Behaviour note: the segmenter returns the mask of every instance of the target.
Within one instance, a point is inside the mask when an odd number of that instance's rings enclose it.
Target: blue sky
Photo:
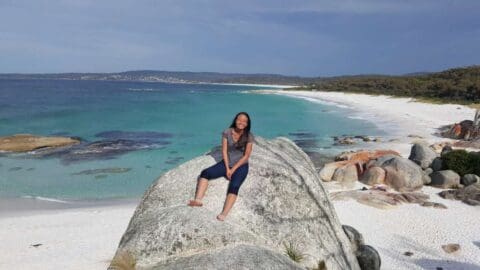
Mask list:
[[[342,1],[292,1],[270,0],[261,1],[195,0],[186,1],[120,0],[30,0],[0,0],[0,73],[109,72],[144,69],[183,71],[205,71],[255,73],[274,73],[307,76],[325,76],[368,73],[399,74],[421,71],[437,71],[453,67],[480,64],[480,0],[442,0],[390,1],[386,0]]]

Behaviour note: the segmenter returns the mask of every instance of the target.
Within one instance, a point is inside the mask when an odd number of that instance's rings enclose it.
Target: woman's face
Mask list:
[[[236,119],[236,127],[239,129],[243,129],[247,127],[248,123],[248,119],[244,114],[240,114]]]

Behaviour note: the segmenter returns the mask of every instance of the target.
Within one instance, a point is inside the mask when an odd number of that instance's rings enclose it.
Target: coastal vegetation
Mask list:
[[[476,152],[468,152],[463,149],[458,149],[447,153],[441,157],[445,162],[445,167],[452,170],[456,171],[461,177],[467,174],[473,174],[480,175],[480,154]]]
[[[320,79],[302,86],[290,90],[308,90],[337,91],[358,93],[379,94],[384,94],[396,96],[417,98],[426,101],[439,102],[443,103],[452,101],[464,104],[480,103],[480,66],[473,66],[469,67],[456,68],[436,73],[419,74],[400,76],[382,76],[378,75],[337,77],[326,79]]]

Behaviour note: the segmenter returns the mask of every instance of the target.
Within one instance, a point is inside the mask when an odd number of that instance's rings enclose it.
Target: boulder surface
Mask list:
[[[240,190],[235,204],[224,222],[216,220],[216,215],[222,210],[228,183],[224,177],[211,180],[202,207],[190,207],[186,205],[187,201],[193,198],[197,180],[201,171],[221,160],[221,152],[219,146],[205,154],[184,163],[163,174],[147,189],[135,211],[124,234],[121,239],[115,256],[127,252],[135,257],[138,269],[235,269],[267,269],[301,269],[307,267],[313,268],[323,261],[327,269],[360,269],[352,247],[339,221],[334,209],[310,158],[288,138],[280,137],[270,140],[257,136],[255,140],[252,153],[249,160],[249,172]],[[299,254],[303,254],[304,259],[297,263],[286,255],[286,247],[290,243]]]

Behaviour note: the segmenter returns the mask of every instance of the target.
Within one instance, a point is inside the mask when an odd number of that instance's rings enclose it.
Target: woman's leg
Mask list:
[[[202,200],[205,194],[208,187],[208,181],[214,179],[218,178],[222,176],[226,176],[226,172],[225,165],[223,159],[222,160],[211,166],[203,170],[202,171],[197,182],[196,191],[194,200],[190,200],[188,204],[190,206],[203,206]]]
[[[223,209],[221,213],[216,218],[222,221],[223,221],[225,217],[226,217],[233,206],[236,200],[238,193],[240,187],[244,181],[248,173],[249,167],[248,163],[245,163],[236,170],[232,175],[232,177],[228,187],[227,194]]]

